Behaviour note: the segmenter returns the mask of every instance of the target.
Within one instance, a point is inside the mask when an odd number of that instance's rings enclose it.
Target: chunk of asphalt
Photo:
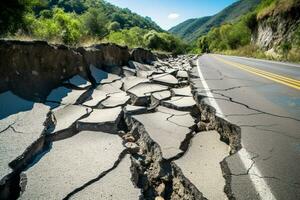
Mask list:
[[[142,106],[149,104],[150,100],[151,93],[161,91],[167,90],[168,88],[167,86],[159,85],[161,84],[145,83],[141,83],[130,89],[127,92],[130,94],[133,105]]]
[[[175,86],[179,84],[177,83],[179,83],[177,78],[176,78],[172,75],[167,73],[163,73],[165,74],[152,75],[152,79],[154,83],[155,82],[167,85],[168,86],[174,87]]]
[[[114,74],[108,73],[91,65],[90,68],[91,73],[97,84],[101,84],[110,83],[117,80],[119,80],[122,78],[119,76]]]
[[[50,94],[48,96],[46,102],[48,103],[46,104],[52,107],[52,108],[62,104],[62,105],[75,104],[81,95],[82,95],[87,91],[85,90],[81,90],[69,89],[65,87],[59,87],[57,88],[52,90]]]
[[[104,85],[100,85],[95,89],[98,90],[108,93],[106,94],[109,94],[123,92],[122,90],[115,85],[113,84],[102,84]]]
[[[147,108],[143,106],[136,106],[130,105],[126,105],[124,108],[124,112],[127,114],[132,114],[130,115],[137,114],[143,114],[147,112]]]
[[[192,97],[191,89],[190,86],[185,86],[187,87],[179,88],[172,88],[171,90],[175,97],[176,96],[185,96]]]
[[[98,105],[99,103],[108,98],[107,93],[103,91],[99,90],[93,90],[93,92],[89,99],[85,102],[84,101],[83,105],[91,107],[94,107]]]
[[[115,107],[117,108],[99,109],[94,109],[92,113],[87,117],[79,120],[77,122],[77,128],[80,130],[85,130],[100,131],[115,134],[118,132],[118,126],[121,116],[122,112],[122,108],[120,107]]]
[[[128,67],[126,66],[124,66],[122,67],[124,76],[127,77],[136,76],[136,70]]]
[[[50,107],[40,103],[36,103],[32,102],[32,107],[25,111],[20,111],[16,110],[13,114],[5,118],[0,120],[0,125],[1,129],[0,136],[0,153],[1,157],[0,162],[0,180],[5,176],[13,170],[9,167],[9,163],[24,153],[27,148],[28,148],[36,141],[40,138],[44,128],[43,124],[47,117]],[[16,96],[14,98],[10,98],[10,101],[17,103],[17,102],[26,101]],[[9,105],[6,104],[0,96],[2,106],[9,110]],[[18,106],[16,103],[16,107]]]
[[[185,127],[192,128],[195,126],[195,121],[191,115],[190,116],[190,112],[182,111],[177,110],[168,108],[163,106],[158,106],[157,108],[157,112],[168,114],[170,114],[170,117],[167,118],[167,120],[179,126]]]
[[[165,71],[165,72],[174,76],[174,74],[175,76],[178,70],[171,68],[167,68]]]
[[[223,177],[221,168],[220,163],[225,157],[229,155],[229,146],[222,142],[221,143],[219,134],[215,131],[211,131],[209,132],[202,132],[194,136],[192,140],[189,148],[184,156],[174,161],[176,165],[180,168],[184,176],[192,182],[203,194],[203,195],[209,199],[215,200],[224,199],[228,199],[224,192],[225,180]]]
[[[131,199],[140,199],[141,194],[141,190],[133,185],[131,178],[131,174],[130,170],[131,164],[131,160],[129,155],[126,155],[124,158],[116,168],[101,179],[80,192],[76,193],[71,199],[79,199],[77,200],[85,199],[112,199],[116,200]]]
[[[123,82],[121,80],[117,80],[111,83],[109,83],[110,85],[116,88],[121,89],[123,86]]]
[[[181,97],[175,96],[177,97],[172,97],[170,100],[162,101],[161,104],[162,105],[166,107],[172,108],[178,110],[187,111],[191,111],[196,104],[195,99],[194,101],[193,97]]]
[[[147,83],[144,83],[137,85],[129,90],[127,91],[130,93],[138,97],[150,96],[152,94],[150,93],[166,90],[169,88],[166,86],[161,85],[159,84]]]
[[[149,135],[160,147],[164,158],[167,159],[171,158],[183,151],[180,148],[181,142],[185,139],[186,135],[190,132],[190,129],[186,127],[178,125],[168,120],[172,115],[164,113],[157,112],[153,113],[137,115],[131,116],[136,120],[142,124],[143,124],[146,130]],[[183,120],[186,116],[182,116]]]
[[[156,92],[152,93],[152,96],[154,99],[159,101],[164,100],[171,98],[171,96],[172,96],[170,91],[168,90],[164,91]]]
[[[145,64],[140,63],[135,61],[129,61],[128,63],[131,68],[134,69],[139,70],[150,71],[154,69],[153,66]]]
[[[176,77],[179,78],[184,79],[188,79],[189,76],[188,75],[187,71],[180,70],[179,72],[178,70]]]
[[[55,127],[53,131],[51,132],[56,132],[61,131],[67,129],[77,120],[83,116],[88,114],[93,110],[90,108],[78,105],[68,105],[64,106],[64,105],[54,109],[51,114],[54,121]]]
[[[64,83],[68,83],[80,88],[85,88],[92,85],[91,84],[91,83],[85,79],[81,76],[80,75],[76,75],[74,76],[70,79],[64,82]]]
[[[101,103],[101,107],[106,108],[112,108],[120,106],[125,106],[123,105],[127,104],[130,99],[130,97],[124,92],[118,92],[120,93],[116,93],[110,94],[108,98],[102,102]]]
[[[147,78],[154,74],[154,71],[153,70],[149,71],[141,70],[137,70],[137,77],[146,78]]]
[[[136,77],[126,77],[121,80],[125,83],[123,85],[123,90],[126,91],[127,91],[133,87],[141,83],[145,83],[150,82],[150,80],[146,78]]]
[[[121,138],[117,135],[107,134],[99,132],[84,131],[72,137],[67,139],[54,142],[50,151],[41,158],[40,161],[28,169],[25,173],[27,177],[27,184],[24,192],[19,199],[63,199],[70,193],[81,187],[85,184],[97,177],[103,172],[113,167],[114,163],[119,159],[119,156],[124,149]]]

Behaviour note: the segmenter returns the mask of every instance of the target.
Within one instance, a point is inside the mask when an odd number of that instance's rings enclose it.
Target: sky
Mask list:
[[[205,16],[209,16],[215,14],[220,11],[227,6],[238,0],[105,0],[111,3],[122,8],[128,8],[132,11],[140,15],[150,17],[154,21],[161,27],[166,30],[188,19],[192,18],[196,18]]]

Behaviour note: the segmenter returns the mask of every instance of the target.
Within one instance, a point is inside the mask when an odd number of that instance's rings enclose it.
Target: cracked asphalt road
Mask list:
[[[291,64],[235,57],[231,56],[211,55],[202,55],[198,61],[198,65],[208,88],[203,85],[203,81],[198,78],[193,79],[195,86],[201,94],[208,96],[207,100],[214,99],[220,108],[217,114],[223,117],[227,120],[241,127],[242,133],[242,144],[249,161],[241,161],[241,157],[236,154],[227,159],[227,163],[232,175],[231,181],[232,191],[237,199],[300,199],[300,97],[300,90],[296,88],[272,79],[238,67],[238,66],[249,67],[255,72],[261,72],[254,70],[259,70],[286,77],[294,79],[288,83],[298,86],[300,74],[300,65]],[[194,68],[192,74],[198,77],[198,70]],[[280,76],[271,76],[275,78]]]

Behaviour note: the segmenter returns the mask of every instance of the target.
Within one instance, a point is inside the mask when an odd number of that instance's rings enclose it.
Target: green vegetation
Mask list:
[[[150,30],[142,29],[138,27],[132,27],[134,28],[119,30],[121,31],[111,32],[106,38],[106,40],[120,45],[127,45],[132,48],[137,47],[141,47],[162,51],[167,52],[171,52],[174,54],[180,54],[185,53],[188,47],[188,46],[179,39],[170,34],[163,32],[158,32],[154,30]]]
[[[203,36],[198,39],[198,47],[200,48],[200,52],[217,52],[236,49],[246,45],[250,44],[251,38],[251,28],[256,22],[255,15],[252,13],[250,13],[242,17],[240,21],[234,24],[225,24],[217,28],[213,28],[207,35]]]
[[[198,38],[197,43],[197,47],[201,53],[208,52],[214,52],[226,54],[260,58],[274,59],[279,60],[287,60],[295,62],[300,62],[300,24],[297,30],[288,38],[283,38],[281,43],[273,48],[274,51],[266,52],[251,42],[251,37],[255,31],[258,23],[265,18],[280,15],[280,14],[298,12],[297,10],[300,6],[300,0],[262,0],[260,4],[252,11],[242,16],[238,21],[229,23],[222,24],[221,26],[213,28],[205,35]]]
[[[112,5],[102,0],[50,0],[46,1],[42,0],[12,0],[12,4],[8,3],[3,7],[2,5],[1,19],[8,19],[6,20],[0,20],[6,23],[1,28],[0,34],[3,36],[12,35],[23,35],[39,39],[43,39],[51,41],[55,41],[73,45],[88,38],[96,38],[100,40],[113,31],[117,31],[121,29],[128,29],[134,27],[139,27],[145,29],[151,29],[158,31],[162,31],[160,27],[153,22],[150,18],[145,18],[133,13],[127,9],[122,9]],[[13,10],[18,7],[20,9]]]
[[[259,4],[261,0],[241,0],[234,3],[223,10],[217,14],[213,16],[206,17],[195,19],[191,19],[184,22],[170,29],[169,32],[170,32],[182,38],[187,41],[191,42],[204,35],[208,33],[212,28],[217,27],[225,23],[231,23],[236,21],[242,16],[255,8]]]
[[[298,8],[300,5],[300,0],[263,0],[259,5],[256,10],[257,14],[257,18],[260,19],[274,15],[277,15],[281,13],[289,12],[294,8]]]
[[[41,39],[56,43],[64,43],[70,45],[80,45],[88,43],[103,42],[113,42],[121,45],[125,45],[131,47],[143,47],[160,51],[165,51],[175,53],[185,53],[187,46],[180,39],[175,37],[170,34],[165,32],[154,22],[148,17],[142,17],[132,12],[128,9],[121,9],[102,0],[12,0],[11,4],[1,2],[0,27],[0,33],[1,37],[23,38]]]

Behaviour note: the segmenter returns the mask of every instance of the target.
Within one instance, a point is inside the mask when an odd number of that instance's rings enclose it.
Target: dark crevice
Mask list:
[[[13,126],[16,122],[17,121],[14,122],[10,124],[5,128],[0,131],[0,133],[3,133],[4,132]]]
[[[288,119],[294,120],[300,122],[300,119],[295,118],[287,116],[285,116],[274,114],[264,111],[254,108],[251,107],[246,104],[242,103],[243,102],[236,101],[231,97],[223,94],[221,93],[212,92],[215,94],[219,95],[223,97],[225,97],[225,98],[209,97],[207,95],[207,98],[212,98],[222,100],[228,101],[236,104],[241,105],[245,107],[250,110],[251,110],[264,114],[276,117]]]
[[[81,186],[75,189],[64,197],[63,200],[67,200],[71,198],[73,196],[86,188],[94,183],[99,181],[108,174],[116,168],[117,168],[120,163],[126,155],[128,153],[126,149],[122,151],[118,157],[118,158],[115,162],[113,166],[107,170],[106,170],[102,172],[95,178],[85,183]]]
[[[220,140],[230,146],[230,153],[229,157],[238,152],[242,148],[241,143],[241,129],[239,126],[232,124],[225,119],[221,117],[217,116],[216,108],[214,108],[205,101],[205,98],[211,98],[218,99],[213,97],[209,97],[205,95],[201,95],[198,88],[195,88],[193,84],[191,86],[193,95],[199,109],[201,113],[198,113],[198,117],[206,126],[206,130],[216,130],[220,135]],[[231,185],[231,172],[228,166],[225,157],[220,163],[221,170],[222,170],[225,181],[224,191],[229,200],[234,200],[236,199],[232,190]],[[231,90],[236,89],[242,86],[236,86],[238,87],[227,88],[223,90]],[[192,62],[190,62],[193,67],[198,67]],[[222,76],[223,76],[222,71],[216,70]],[[204,91],[206,90],[201,90],[201,92]]]

